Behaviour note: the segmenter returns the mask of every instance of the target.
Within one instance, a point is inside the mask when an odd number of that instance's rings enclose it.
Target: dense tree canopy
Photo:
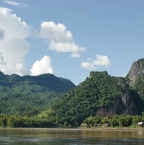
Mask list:
[[[48,127],[52,126],[59,127],[79,127],[82,123],[86,123],[88,127],[92,127],[96,124],[103,124],[107,123],[113,126],[129,126],[135,124],[139,121],[144,121],[143,117],[144,107],[144,74],[144,59],[140,59],[139,61],[135,62],[131,70],[126,78],[120,77],[116,77],[108,75],[106,71],[102,72],[91,72],[84,82],[80,83],[77,87],[70,81],[66,79],[57,77],[51,74],[45,74],[37,76],[26,76],[22,77],[14,74],[10,76],[4,74],[0,72],[0,114],[1,112],[0,121],[0,126],[21,127]],[[110,112],[111,110],[111,116],[109,112]]]
[[[65,124],[75,126],[79,126],[85,118],[89,117],[90,115],[95,116],[98,109],[102,107],[109,108],[111,108],[115,102],[115,100],[118,96],[122,96],[125,92],[125,88],[127,88],[128,87],[125,79],[124,78],[120,78],[112,77],[107,74],[107,72],[91,72],[90,76],[82,83],[74,89],[70,91],[61,98],[58,103],[52,106],[53,114],[56,118],[57,123],[61,126],[62,124],[62,126]]]
[[[54,102],[59,99],[61,95],[67,92],[72,88],[76,87],[75,86],[72,82],[68,80],[63,78],[59,78],[51,74],[45,74],[37,76],[22,76],[24,77],[15,74],[11,75],[11,76],[3,74],[4,73],[0,72],[0,113],[6,114],[10,114],[25,115],[30,116],[35,115],[41,112],[41,111],[49,109],[53,103]]]

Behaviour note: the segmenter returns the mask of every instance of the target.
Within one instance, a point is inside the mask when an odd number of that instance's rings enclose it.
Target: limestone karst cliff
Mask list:
[[[140,59],[136,61],[132,64],[132,65],[128,74],[126,78],[128,79],[129,83],[130,86],[134,86],[137,80],[143,81],[144,79],[144,59]]]
[[[90,116],[96,116],[94,115],[103,116],[109,116],[111,117],[117,114],[118,115],[122,114],[127,115],[141,115],[141,114],[144,110],[143,106],[144,106],[143,100],[140,96],[138,91],[137,93],[137,86],[136,88],[132,88],[129,84],[130,80],[134,80],[133,79],[134,74],[136,79],[137,77],[137,73],[133,72],[133,76],[130,70],[129,74],[129,78],[120,77],[110,76],[106,71],[100,72],[95,71],[97,72],[90,72],[90,73],[89,77],[75,88],[68,93],[63,96],[53,107],[52,109],[54,113],[53,115],[54,115],[58,117],[60,122],[58,123],[65,122],[66,122],[72,125],[81,124],[84,119]],[[143,73],[141,71],[137,70],[137,72],[140,72],[139,75],[141,77]],[[142,65],[143,64],[139,64],[141,69]],[[138,81],[136,81],[132,83],[134,84]]]

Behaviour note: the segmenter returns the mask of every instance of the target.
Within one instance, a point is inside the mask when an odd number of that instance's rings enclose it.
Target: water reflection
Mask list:
[[[74,129],[72,130],[68,129],[64,130],[60,129],[0,129],[0,145],[57,145],[55,144],[62,145],[112,145],[143,145],[144,143],[144,134],[143,130],[94,130],[78,130]]]

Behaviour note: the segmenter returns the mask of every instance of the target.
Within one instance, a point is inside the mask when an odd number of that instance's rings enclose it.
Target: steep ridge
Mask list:
[[[140,59],[136,61],[132,64],[131,68],[127,76],[126,77],[127,82],[130,87],[132,91],[132,95],[135,101],[136,107],[137,105],[141,113],[142,112],[144,111],[144,59],[142,59],[144,58]]]
[[[75,126],[79,126],[86,117],[98,115],[99,116],[109,116],[111,117],[117,114],[119,115],[122,114],[126,115],[130,114],[131,115],[141,115],[144,110],[144,75],[144,59],[141,59],[135,62],[134,62],[128,74],[125,78],[121,77],[116,77],[108,75],[107,71],[101,72],[90,72],[89,78],[88,76],[85,81],[81,83],[75,88],[70,91],[66,94],[52,107],[54,117],[55,115],[56,117],[57,122],[60,126],[63,124]]]
[[[132,65],[130,70],[127,76],[125,77],[127,78],[129,82],[128,82],[131,87],[134,86],[137,81],[144,81],[144,59],[140,59],[136,61],[132,64]]]

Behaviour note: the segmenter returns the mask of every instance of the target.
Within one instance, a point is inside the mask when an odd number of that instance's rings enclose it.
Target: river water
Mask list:
[[[0,145],[144,145],[144,131],[141,129],[122,129],[124,130],[116,129],[89,129],[36,129],[32,128],[26,129],[5,129],[1,128],[0,131]]]

